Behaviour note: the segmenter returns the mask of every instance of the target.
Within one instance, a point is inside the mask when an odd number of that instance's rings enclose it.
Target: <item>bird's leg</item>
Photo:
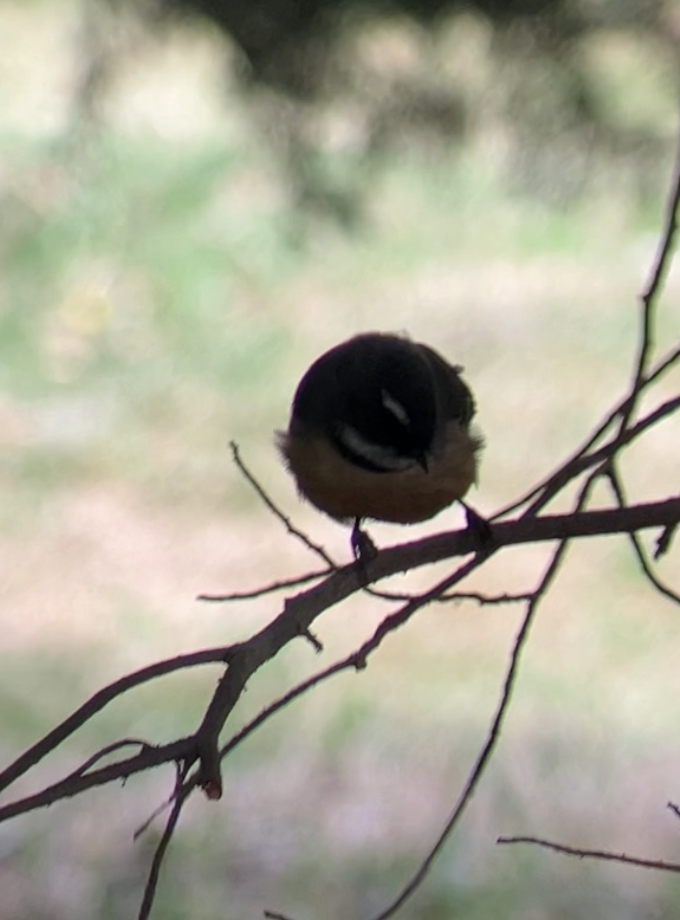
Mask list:
[[[361,518],[356,516],[351,535],[351,544],[354,556],[359,563],[366,564],[376,557],[378,552],[376,547],[371,538],[361,527]]]
[[[493,533],[491,525],[488,520],[483,517],[464,501],[460,500],[459,501],[465,511],[468,531],[478,540],[481,549],[488,548],[489,544],[493,542]]]

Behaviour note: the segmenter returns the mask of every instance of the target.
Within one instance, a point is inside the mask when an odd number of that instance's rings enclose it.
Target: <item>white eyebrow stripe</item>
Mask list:
[[[404,406],[389,393],[386,389],[381,389],[381,400],[383,405],[397,420],[401,424],[405,427],[409,427],[411,423],[410,417]]]
[[[342,425],[338,432],[338,436],[349,452],[364,459],[374,466],[386,471],[401,471],[417,465],[417,461],[412,458],[398,454],[393,448],[376,444],[370,441],[354,428],[350,426]]]

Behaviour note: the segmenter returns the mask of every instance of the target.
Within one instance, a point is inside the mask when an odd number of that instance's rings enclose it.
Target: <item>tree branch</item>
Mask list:
[[[680,864],[657,860],[653,860],[629,856],[622,853],[618,854],[610,851],[575,848],[533,836],[502,836],[497,838],[497,844],[503,845],[516,844],[529,844],[542,847],[563,854],[583,858],[622,863],[647,869],[653,869],[667,872],[680,873]]]
[[[138,915],[138,920],[148,920],[153,904],[163,862],[169,845],[177,825],[183,807],[190,791],[185,789],[184,784],[188,767],[186,766],[177,769],[174,800],[163,834],[158,844],[153,858]]]
[[[205,664],[226,662],[235,646],[226,646],[190,653],[155,663],[125,676],[102,688],[62,722],[31,747],[0,773],[0,792],[7,788],[112,701],[132,689],[159,677],[181,669]]]
[[[356,562],[337,570],[322,582],[287,600],[278,616],[246,642],[183,655],[143,668],[103,688],[60,724],[0,773],[0,789],[5,789],[45,757],[111,701],[146,682],[186,667],[229,662],[196,733],[169,744],[147,747],[135,755],[94,770],[62,780],[35,794],[0,807],[0,821],[104,784],[167,763],[182,759],[193,763],[198,757],[202,762],[202,780],[210,797],[218,797],[221,791],[219,737],[226,720],[249,678],[288,643],[308,633],[317,617],[364,587],[366,577],[372,582],[425,565],[474,552],[477,540],[467,530],[439,534],[383,550],[358,575]],[[608,534],[628,533],[651,528],[665,528],[680,521],[680,498],[628,507],[504,521],[493,525],[493,551],[504,547]],[[358,661],[377,648],[385,634],[405,622],[412,613],[435,600],[460,581],[463,576],[486,560],[483,555],[449,576],[427,593],[417,597],[385,620],[374,637],[345,662],[343,668],[356,667]]]

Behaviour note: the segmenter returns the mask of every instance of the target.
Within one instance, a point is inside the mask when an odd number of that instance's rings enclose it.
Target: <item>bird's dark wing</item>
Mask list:
[[[476,410],[475,402],[471,392],[460,376],[459,369],[451,365],[429,346],[419,343],[418,347],[427,359],[435,380],[435,386],[440,402],[440,410],[444,418],[457,421],[466,426],[471,422]]]

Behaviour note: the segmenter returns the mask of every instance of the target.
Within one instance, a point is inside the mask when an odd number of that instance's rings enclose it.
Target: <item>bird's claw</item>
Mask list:
[[[468,531],[470,532],[479,544],[480,549],[487,549],[493,541],[493,532],[492,527],[489,521],[465,503],[461,503],[465,510]]]
[[[378,551],[370,536],[361,528],[358,518],[352,530],[351,539],[352,550],[355,558],[360,564],[366,565],[378,556]]]

